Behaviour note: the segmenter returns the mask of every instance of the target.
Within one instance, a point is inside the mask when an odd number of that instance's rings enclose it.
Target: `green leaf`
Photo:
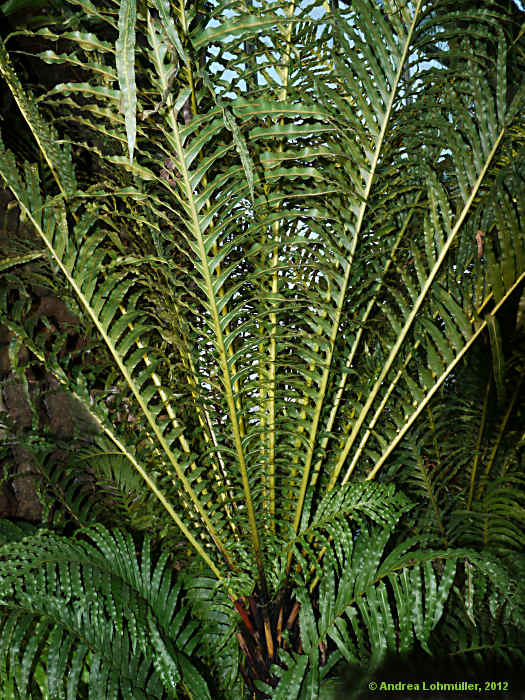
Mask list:
[[[41,252],[34,252],[18,256],[4,259],[3,261],[0,261],[0,271],[6,270],[16,266],[25,264],[34,260],[39,259],[44,257],[44,254]]]
[[[272,694],[272,700],[295,700],[298,698],[307,670],[309,658],[305,655],[298,655],[294,658],[288,657],[289,668],[284,672],[280,669],[280,673],[279,684]]]
[[[119,33],[115,48],[116,54],[116,65],[120,88],[121,108],[125,118],[126,131],[130,164],[132,163],[136,137],[136,110],[137,104],[135,76],[135,44],[136,0],[121,0],[120,4],[118,25]]]
[[[162,28],[166,35],[169,41],[176,50],[179,56],[185,64],[189,66],[189,58],[184,50],[171,14],[171,8],[169,0],[153,0],[153,5],[159,14]]]
[[[280,17],[267,13],[263,15],[250,15],[246,14],[239,18],[228,21],[224,21],[218,26],[208,28],[203,31],[196,34],[192,37],[192,42],[196,51],[203,47],[233,36],[238,39],[255,35],[262,30],[272,27],[280,22],[282,23],[290,21]]]
[[[60,145],[57,134],[42,117],[37,107],[36,101],[33,95],[24,89],[13,67],[3,41],[0,38],[0,73],[6,82],[24,118],[32,132],[36,142],[52,173],[62,193],[68,198],[76,189],[76,181],[73,167],[68,149],[65,145]]]
[[[504,401],[505,397],[504,368],[504,360],[501,333],[498,320],[494,314],[487,314],[484,319],[487,325],[489,335],[492,359],[492,368],[497,394],[498,403],[502,405]]]

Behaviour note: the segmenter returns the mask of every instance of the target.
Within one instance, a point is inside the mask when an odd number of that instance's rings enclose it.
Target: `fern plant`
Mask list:
[[[32,264],[61,291],[91,344],[83,357],[68,354],[64,338],[35,328],[16,289],[7,285],[1,299],[2,322],[85,407],[98,431],[98,454],[116,455],[124,491],[130,468],[142,478],[143,529],[155,529],[167,552],[185,547],[187,587],[195,616],[204,622],[199,652],[215,660],[215,681],[225,696],[317,697],[343,663],[377,665],[387,651],[402,652],[419,643],[426,650],[455,580],[458,561],[466,561],[502,595],[496,567],[467,550],[433,549],[422,539],[390,539],[407,502],[390,487],[374,483],[415,433],[421,417],[450,383],[503,308],[521,292],[524,278],[523,181],[517,164],[524,151],[521,35],[509,32],[504,9],[488,1],[476,9],[453,10],[447,1],[355,0],[351,3],[211,3],[205,7],[165,0],[123,0],[118,4],[72,0],[70,14],[31,34],[50,46],[38,55],[45,63],[69,65],[77,78],[47,91],[22,85],[16,71],[16,33],[0,46],[0,71],[41,151],[39,163],[20,163],[2,143],[0,173],[39,240]],[[37,658],[47,659],[47,670],[84,667],[90,694],[130,697],[129,685],[93,654],[78,661],[55,640],[61,632],[47,624],[22,660],[16,683],[23,689]],[[177,636],[169,647],[153,632],[156,692],[175,693],[179,677],[186,692],[202,698],[177,666]],[[122,595],[101,583],[117,634]],[[3,604],[3,639],[10,641],[16,585]],[[107,555],[136,560],[116,534]],[[29,260],[18,256],[4,265],[9,274]],[[20,545],[1,554],[10,563],[22,555]],[[57,551],[83,545],[52,540]],[[86,692],[78,683],[67,697]]]

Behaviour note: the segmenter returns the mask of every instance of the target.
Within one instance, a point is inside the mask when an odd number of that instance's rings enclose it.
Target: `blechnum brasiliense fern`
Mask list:
[[[433,549],[433,536],[392,537],[393,529],[410,506],[392,487],[378,482],[404,447],[416,459],[426,449],[416,428],[468,360],[470,350],[490,331],[497,359],[497,312],[520,293],[524,280],[523,189],[523,77],[519,35],[507,25],[504,9],[488,2],[473,10],[438,1],[239,3],[196,5],[159,0],[92,3],[73,0],[62,16],[34,34],[50,46],[39,54],[43,62],[64,64],[75,78],[46,92],[25,89],[15,71],[17,34],[0,47],[0,70],[42,153],[39,164],[17,163],[7,144],[0,150],[0,173],[40,242],[38,264],[28,249],[4,264],[9,274],[32,259],[40,280],[49,279],[78,317],[89,348],[79,360],[64,351],[67,334],[41,334],[30,320],[23,284],[4,286],[1,321],[87,409],[95,426],[99,458],[114,458],[124,490],[127,470],[140,476],[139,513],[127,499],[133,519],[170,552],[182,536],[196,556],[185,567],[193,614],[205,623],[194,647],[178,631],[187,614],[168,578],[150,576],[149,538],[138,558],[126,536],[95,528],[71,542],[37,532],[24,544],[2,549],[2,642],[13,650],[7,665],[23,693],[36,666],[43,663],[55,691],[71,697],[176,697],[177,690],[201,698],[209,692],[188,654],[212,660],[215,694],[268,693],[277,698],[316,697],[345,663],[377,666],[387,652],[404,652],[417,645],[428,651],[453,586],[471,621],[479,604],[517,619],[517,595],[502,597],[505,581],[494,562],[466,550]],[[123,671],[132,658],[146,665],[136,688]],[[86,617],[72,623],[53,601],[80,606]],[[36,587],[29,582],[46,546],[49,559]],[[98,560],[86,537],[108,558],[108,571],[94,574]],[[108,625],[98,641],[82,637],[89,625]],[[172,604],[164,621],[155,601],[169,593]],[[101,608],[92,605],[93,590],[101,591]],[[22,609],[25,626],[15,627]]]

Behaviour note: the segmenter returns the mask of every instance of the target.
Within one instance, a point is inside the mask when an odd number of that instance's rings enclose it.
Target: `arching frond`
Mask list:
[[[190,660],[199,639],[181,596],[181,583],[174,581],[164,555],[152,563],[149,539],[145,539],[138,558],[132,537],[117,530],[111,532],[99,526],[86,532],[83,539],[72,540],[41,531],[2,545],[0,552],[0,579],[2,586],[0,605],[0,676],[13,677],[18,694],[26,698],[30,674],[38,663],[43,663],[47,673],[47,692],[54,697],[76,697],[87,682],[90,696],[114,698],[152,698],[177,697],[177,687],[197,697],[211,697],[205,682]]]

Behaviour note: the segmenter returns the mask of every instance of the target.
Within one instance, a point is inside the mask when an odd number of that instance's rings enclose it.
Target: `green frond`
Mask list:
[[[419,507],[413,514],[417,531],[438,534],[442,542],[494,551],[519,550],[523,538],[522,469],[522,430],[523,354],[521,330],[508,325],[500,341],[506,350],[504,385],[506,399],[503,414],[494,381],[493,363],[499,359],[486,350],[489,344],[488,329],[482,325],[485,335],[485,350],[479,347],[459,369],[454,379],[444,391],[443,397],[428,409],[427,421],[421,418],[409,442],[396,460],[403,468],[409,493],[419,501]],[[513,347],[508,347],[508,333],[513,339]],[[455,421],[455,431],[450,430],[452,415]]]
[[[215,579],[204,576],[194,572],[188,571],[185,575],[188,599],[191,604],[192,613],[200,623],[201,643],[199,651],[211,670],[212,677],[216,680],[217,687],[224,689],[231,693],[241,696],[242,692],[239,681],[239,667],[240,657],[236,634],[236,626],[237,622],[234,609],[227,595],[218,587]]]
[[[34,260],[42,258],[43,256],[42,252],[36,251],[38,252],[29,253],[5,259],[0,264],[0,272],[20,265],[23,265]]]
[[[120,4],[119,17],[119,36],[115,48],[116,64],[120,87],[121,111],[124,113],[130,163],[132,163],[136,136],[136,92],[134,60],[135,56],[135,37],[136,5],[135,0],[125,0]]]
[[[2,545],[0,556],[0,579],[3,584],[0,605],[0,668],[4,678],[13,677],[20,697],[26,697],[29,679],[40,662],[47,671],[47,691],[51,697],[77,697],[86,682],[89,687],[89,695],[116,698],[149,698],[178,697],[176,688],[199,697],[210,697],[205,681],[190,660],[199,639],[182,596],[180,582],[174,581],[164,555],[152,564],[149,539],[145,537],[139,558],[131,535],[97,526],[73,540],[41,531]]]
[[[521,643],[524,617],[521,573],[523,566],[522,557],[518,556],[511,567],[507,567],[503,576],[501,566],[489,559],[479,560],[473,564],[465,562],[463,572],[467,593],[461,606],[454,605],[454,595],[447,605],[443,621],[435,641],[436,645],[445,644],[449,650],[449,660],[468,672],[469,668],[498,667],[511,670],[512,666],[523,662],[523,651]]]
[[[370,526],[368,518],[358,519],[354,529],[344,517],[323,520],[323,535],[315,539],[323,549],[313,567],[319,579],[319,618],[315,623],[306,588],[300,587],[297,594],[301,604],[300,623],[311,626],[315,633],[300,633],[305,651],[318,645],[321,640],[332,639],[345,659],[352,663],[363,663],[372,657],[374,667],[388,651],[404,652],[412,648],[416,638],[425,648],[431,632],[439,620],[454,577],[457,554],[450,556],[443,552],[412,551],[416,540],[408,540],[385,555],[385,549],[399,516],[409,507],[401,498],[399,504],[391,500],[393,507],[389,515],[372,513],[372,520],[378,520],[382,524]],[[435,577],[436,571],[432,563],[442,559],[446,562],[439,584]],[[423,606],[423,590],[432,590],[432,605]],[[304,542],[302,549],[312,557],[316,557],[315,551]],[[311,568],[308,560],[301,556],[302,569],[305,573]],[[368,496],[374,496],[374,491],[360,489],[362,501]],[[398,618],[397,636],[394,629],[394,617]],[[390,600],[395,600],[395,615],[390,606]],[[311,641],[307,648],[305,639],[309,637]],[[375,489],[376,499],[381,489]],[[368,516],[371,512],[363,509]],[[303,615],[310,619],[302,620]]]
[[[31,220],[38,234],[47,247],[53,261],[59,268],[73,289],[81,307],[100,334],[149,423],[157,440],[197,507],[201,509],[202,517],[216,543],[224,550],[207,515],[198,504],[198,498],[172,449],[176,440],[180,440],[184,449],[182,432],[166,394],[155,371],[159,360],[147,353],[140,339],[153,329],[150,325],[134,325],[135,312],[127,313],[123,305],[123,296],[130,292],[129,300],[132,309],[142,295],[129,271],[122,274],[113,270],[106,275],[102,262],[111,257],[111,251],[103,246],[104,234],[87,235],[95,221],[92,213],[87,213],[79,222],[74,232],[75,237],[69,236],[64,209],[48,209],[43,217],[43,203],[40,198],[36,169],[26,169],[27,185],[25,189],[20,182],[15,163],[8,152],[3,150],[1,168],[3,177],[10,186],[22,209]],[[165,409],[170,418],[159,425],[156,417]],[[166,503],[167,508],[176,522],[181,522],[171,507]],[[153,481],[142,469],[141,474],[153,485]],[[186,459],[191,455],[186,447]]]
[[[21,112],[30,128],[43,156],[54,176],[60,190],[65,197],[69,197],[76,188],[76,181],[69,150],[59,144],[57,134],[42,117],[35,103],[34,97],[26,92],[14,70],[3,42],[0,42],[0,71],[11,91]]]

